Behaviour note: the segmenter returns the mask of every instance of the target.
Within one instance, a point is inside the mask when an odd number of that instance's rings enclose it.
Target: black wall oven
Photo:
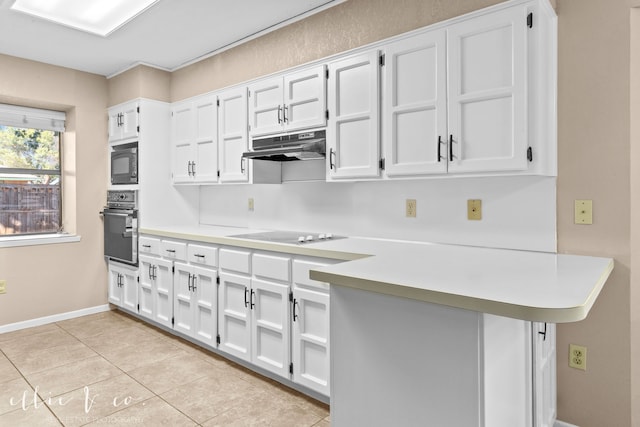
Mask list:
[[[138,184],[138,142],[117,145],[112,148],[111,155],[111,184],[115,185]]]
[[[138,211],[136,207],[136,192],[132,190],[128,191],[117,191],[109,190],[107,197],[107,205],[101,213],[103,217],[104,237],[104,256],[108,259],[122,262],[133,265],[138,265]]]

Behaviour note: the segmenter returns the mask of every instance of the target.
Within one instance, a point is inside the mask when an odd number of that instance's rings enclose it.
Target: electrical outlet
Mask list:
[[[482,220],[482,200],[478,199],[471,199],[467,201],[467,214],[468,220]]]
[[[0,294],[4,294],[6,293],[6,289],[7,281],[5,280],[0,280]]]
[[[574,210],[575,220],[574,219],[575,224],[586,225],[592,225],[593,221],[593,217],[592,200],[575,200]]]
[[[586,363],[587,349],[586,347],[573,344],[570,344],[569,349],[569,366],[573,368],[584,370],[586,371]]]
[[[410,217],[415,218],[417,214],[417,203],[415,199],[406,199],[406,217]]]
[[[250,211],[254,211],[254,200],[253,198],[249,198],[248,201],[248,210]]]

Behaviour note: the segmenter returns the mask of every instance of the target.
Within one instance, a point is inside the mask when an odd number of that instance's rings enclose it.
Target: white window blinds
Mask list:
[[[0,125],[24,128],[29,128],[64,132],[65,128],[65,120],[66,116],[64,112],[16,106],[7,104],[0,104]]]

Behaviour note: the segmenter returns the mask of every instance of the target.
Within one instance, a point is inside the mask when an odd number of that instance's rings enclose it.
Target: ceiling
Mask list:
[[[161,0],[149,9],[107,37],[97,36],[30,16],[10,9],[14,0],[0,0],[0,54],[4,54],[107,76],[111,76],[140,63],[171,71],[233,45],[250,39],[340,3],[347,0]]]

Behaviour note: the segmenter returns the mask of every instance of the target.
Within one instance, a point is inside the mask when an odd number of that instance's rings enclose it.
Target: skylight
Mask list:
[[[105,37],[125,24],[160,0],[16,0],[10,9],[25,13],[66,26]]]

